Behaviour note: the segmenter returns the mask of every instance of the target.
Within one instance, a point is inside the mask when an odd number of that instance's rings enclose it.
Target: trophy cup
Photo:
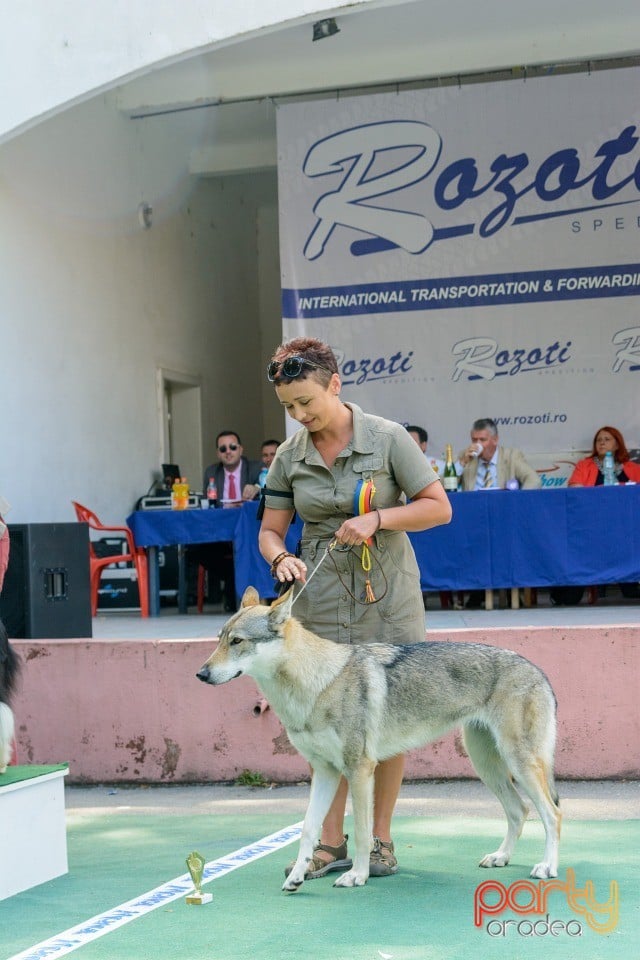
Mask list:
[[[201,888],[203,875],[205,864],[205,858],[194,850],[186,859],[186,864],[194,886],[193,892],[186,896],[185,900],[187,904],[196,905],[202,905],[211,902],[213,898],[212,894],[208,893],[203,893]]]

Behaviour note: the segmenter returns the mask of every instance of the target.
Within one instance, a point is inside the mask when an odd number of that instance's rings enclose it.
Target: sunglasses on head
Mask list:
[[[284,377],[288,379],[295,379],[301,375],[305,367],[312,369],[322,369],[331,372],[328,368],[298,356],[287,357],[284,361],[272,361],[268,364],[267,371],[268,382],[276,382],[280,377]]]
[[[238,444],[232,443],[226,445],[222,445],[218,447],[218,452],[223,454],[227,452],[227,450],[234,451],[238,450]]]

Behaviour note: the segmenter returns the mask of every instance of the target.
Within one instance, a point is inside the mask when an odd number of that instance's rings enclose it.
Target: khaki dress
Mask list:
[[[406,532],[381,530],[376,534],[371,549],[371,569],[368,576],[362,568],[361,548],[336,547],[328,553],[316,575],[311,576],[344,519],[354,516],[354,495],[358,480],[372,480],[375,486],[372,508],[386,508],[398,506],[438,479],[417,444],[401,425],[363,412],[357,405],[349,403],[353,416],[353,439],[337,458],[333,468],[328,468],[313,444],[308,431],[303,428],[279,447],[267,478],[266,506],[273,509],[295,509],[304,522],[300,555],[307,565],[307,587],[295,602],[293,613],[305,626],[324,637],[342,643],[388,642],[393,643],[411,643],[425,640],[425,620],[418,565]],[[367,575],[378,603],[365,603],[365,586]],[[269,490],[290,494],[292,498],[268,494]]]

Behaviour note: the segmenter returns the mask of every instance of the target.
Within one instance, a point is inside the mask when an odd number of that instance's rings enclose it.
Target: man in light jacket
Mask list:
[[[526,489],[535,489],[541,486],[540,478],[519,449],[500,446],[497,425],[492,419],[482,418],[474,422],[471,431],[471,444],[459,454],[458,461],[462,471],[460,477],[460,490],[467,491],[494,489],[502,489],[512,485],[512,481],[516,481],[519,488]]]

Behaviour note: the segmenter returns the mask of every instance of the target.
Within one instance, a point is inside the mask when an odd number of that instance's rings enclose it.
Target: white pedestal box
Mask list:
[[[47,766],[10,766],[0,777],[0,900],[67,873],[68,869],[64,799],[64,777],[68,772],[67,764]]]

